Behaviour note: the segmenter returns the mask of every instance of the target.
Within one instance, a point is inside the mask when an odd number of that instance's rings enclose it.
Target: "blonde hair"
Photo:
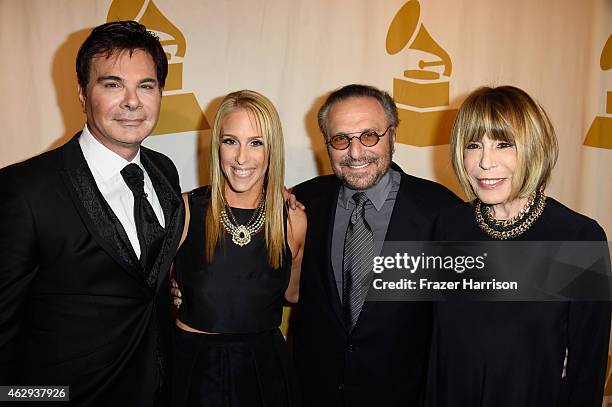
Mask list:
[[[512,180],[512,197],[527,197],[536,190],[546,185],[558,157],[558,146],[553,126],[546,112],[524,90],[511,86],[502,86],[497,88],[483,87],[478,89],[470,94],[459,109],[452,131],[451,140],[451,160],[454,171],[469,200],[474,200],[476,196],[469,182],[469,178],[464,166],[463,156],[466,146],[470,143],[482,140],[485,134],[492,139],[511,143],[516,146],[517,158],[517,167]]]
[[[243,110],[253,117],[262,137],[268,165],[264,180],[265,222],[263,231],[265,238],[269,265],[278,269],[281,265],[285,248],[284,207],[283,191],[284,183],[284,144],[281,123],[277,112],[271,101],[264,96],[254,91],[248,90],[240,90],[227,95],[222,102],[217,112],[214,122],[211,135],[210,184],[211,196],[206,215],[206,259],[211,263],[221,233],[225,233],[222,227],[220,213],[224,203],[223,195],[225,182],[220,163],[220,140],[222,136],[222,124],[225,117],[229,114],[238,110]]]

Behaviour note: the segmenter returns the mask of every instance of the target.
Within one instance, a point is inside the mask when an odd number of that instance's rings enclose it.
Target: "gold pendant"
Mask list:
[[[232,241],[237,245],[242,247],[243,246],[251,242],[251,234],[249,230],[243,225],[238,225],[240,226],[237,226],[232,234]]]

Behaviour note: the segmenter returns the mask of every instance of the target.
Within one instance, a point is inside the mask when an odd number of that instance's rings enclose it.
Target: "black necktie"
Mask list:
[[[369,288],[373,265],[374,248],[373,233],[365,218],[365,204],[370,201],[364,192],[359,192],[352,195],[356,205],[351,215],[345,238],[343,262],[343,293],[342,298],[345,323],[350,332],[355,325],[359,316]]]
[[[121,175],[132,192],[134,197],[134,218],[141,252],[140,261],[145,273],[149,273],[154,262],[160,250],[165,232],[158,220],[151,205],[147,199],[144,189],[144,175],[143,170],[136,164],[132,163],[121,169]]]

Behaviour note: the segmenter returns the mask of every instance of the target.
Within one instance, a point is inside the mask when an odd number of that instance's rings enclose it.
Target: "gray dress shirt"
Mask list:
[[[377,184],[364,191],[370,200],[365,207],[365,218],[373,232],[374,246],[374,254],[378,256],[381,252],[401,181],[401,174],[397,171],[390,169]],[[352,197],[358,191],[342,185],[338,196],[333,229],[331,253],[331,259],[336,285],[340,299],[342,298],[343,265],[343,256],[345,239],[351,213],[355,207]]]

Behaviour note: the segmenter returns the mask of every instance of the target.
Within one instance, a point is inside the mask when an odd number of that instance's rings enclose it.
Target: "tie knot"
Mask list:
[[[365,192],[358,192],[354,194],[353,194],[352,198],[356,204],[357,207],[364,207],[365,205],[369,200]]]
[[[130,163],[120,171],[123,178],[127,185],[135,196],[139,196],[144,194],[144,174],[142,169],[136,164]]]
[[[355,209],[351,212],[350,222],[354,225],[357,221],[360,216],[365,223],[365,206],[369,199],[364,192],[359,192],[352,195],[352,199],[355,201],[356,205]]]

